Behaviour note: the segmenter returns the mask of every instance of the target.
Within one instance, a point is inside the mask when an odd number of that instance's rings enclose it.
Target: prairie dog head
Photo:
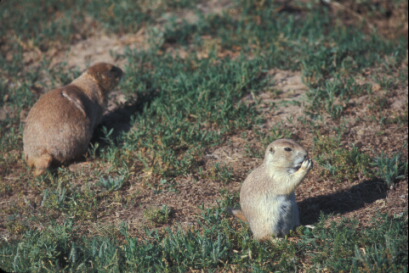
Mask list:
[[[308,155],[307,151],[300,145],[294,141],[289,139],[280,139],[273,142],[268,146],[265,154],[264,163],[269,171],[283,171],[291,174],[297,171],[301,166],[303,162],[307,159]]]
[[[86,73],[88,75],[95,79],[99,86],[105,94],[108,94],[119,82],[123,74],[123,72],[120,68],[108,63],[96,63],[87,70]]]

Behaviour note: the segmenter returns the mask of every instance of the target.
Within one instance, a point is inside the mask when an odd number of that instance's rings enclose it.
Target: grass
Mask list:
[[[345,220],[341,223],[337,224],[333,222],[329,228],[322,229],[322,226],[313,231],[309,237],[312,241],[308,247],[321,250],[312,255],[316,270],[320,271],[326,268],[332,271],[345,271],[358,272],[370,270],[372,272],[397,272],[405,269],[402,262],[407,260],[407,254],[404,241],[408,234],[404,230],[408,220],[398,221],[382,217],[378,217],[374,219],[375,226],[362,231],[358,231],[356,221]]]
[[[164,205],[160,208],[152,208],[145,210],[144,215],[145,218],[151,223],[155,226],[159,226],[170,223],[171,217],[173,213],[173,212],[172,208],[167,206],[168,205]]]
[[[320,154],[317,158],[317,162],[324,167],[326,173],[330,174],[337,182],[342,182],[349,179],[351,181],[356,180],[361,176],[368,175],[372,169],[370,165],[371,161],[370,156],[360,151],[358,147],[345,148],[341,146],[340,139],[321,136],[315,139],[315,146],[316,148],[315,153]]]
[[[264,272],[279,270],[290,271],[304,268],[312,272],[325,270],[358,272],[368,270],[375,272],[399,272],[406,269],[407,261],[407,214],[397,218],[379,215],[374,220],[378,224],[363,230],[357,228],[357,221],[345,220],[340,223],[332,222],[329,228],[325,227],[325,219],[322,219],[314,229],[305,228],[302,235],[295,241],[282,240],[274,244],[252,241],[248,229],[238,232],[228,217],[227,211],[222,208],[203,211],[203,219],[199,223],[202,233],[179,229],[161,234],[156,231],[149,231],[149,239],[143,240],[130,236],[125,223],[120,230],[120,239],[113,239],[109,237],[76,237],[77,229],[73,222],[61,224],[53,224],[47,227],[45,232],[28,231],[24,234],[22,243],[3,243],[1,258],[4,268],[19,272],[29,272],[47,270],[58,270],[64,272],[122,272],[126,271],[163,272],[185,272],[189,270],[198,270],[235,269],[241,271],[248,270]],[[302,259],[309,261],[307,265],[301,263]]]
[[[402,152],[389,157],[383,154],[376,158],[373,164],[377,169],[376,173],[380,178],[384,180],[388,187],[393,188],[395,183],[400,180],[406,178],[408,174],[408,162],[403,159]]]
[[[115,178],[108,176],[110,177],[104,178],[102,177],[100,180],[100,185],[109,191],[113,191],[121,189],[124,184],[125,182],[126,184],[126,177],[123,175]]]
[[[146,72],[130,74],[132,81],[145,82],[149,86],[148,90],[141,87],[140,92],[157,92],[156,98],[144,112],[142,116],[136,116],[132,125],[140,129],[131,132],[124,136],[125,150],[140,150],[137,156],[147,168],[160,175],[169,176],[175,176],[186,173],[191,168],[198,165],[196,158],[201,155],[207,146],[220,144],[224,135],[230,134],[238,129],[247,128],[255,121],[256,110],[240,103],[236,104],[247,90],[259,86],[258,79],[260,73],[257,61],[249,62],[245,60],[228,61],[220,64],[212,64],[212,59],[203,60],[191,59],[171,59],[165,60],[161,57],[153,55],[145,60],[152,65],[156,63],[161,67],[157,69],[153,68]],[[141,58],[138,53],[129,57],[136,60]],[[218,75],[213,78],[209,75]]]
[[[294,1],[300,11],[280,11],[281,5],[276,1],[231,0],[222,13],[209,12],[211,3],[197,0],[113,1],[72,0],[63,2],[38,0],[14,2],[0,1],[0,52],[0,198],[5,199],[1,214],[0,267],[8,271],[27,272],[170,272],[205,271],[270,272],[274,271],[339,272],[407,272],[407,214],[374,214],[373,224],[360,223],[359,219],[344,218],[335,222],[333,215],[323,215],[314,224],[316,228],[302,227],[286,239],[272,243],[253,241],[248,226],[232,219],[229,209],[238,205],[237,181],[242,181],[250,169],[249,163],[261,159],[267,144],[278,138],[297,138],[305,141],[321,171],[310,180],[338,182],[324,186],[353,185],[374,177],[398,189],[407,179],[407,153],[400,151],[407,134],[407,111],[394,111],[392,102],[407,86],[407,38],[388,39],[355,24],[345,23],[317,1]],[[23,159],[22,148],[23,118],[42,92],[68,83],[81,72],[63,62],[54,65],[54,52],[68,51],[71,41],[79,42],[100,32],[115,37],[125,34],[131,35],[143,32],[149,48],[128,49],[114,54],[118,61],[123,60],[126,74],[118,89],[129,98],[138,96],[138,104],[128,116],[127,129],[118,129],[105,124],[98,129],[86,157],[87,164],[80,164],[81,171],[71,171],[76,166],[63,166],[38,178],[33,178]],[[267,128],[266,124],[285,104],[271,104],[267,112],[261,109],[262,96],[272,86],[271,70],[300,71],[308,90],[304,99],[293,103],[304,110],[302,119],[289,118]],[[185,180],[194,181],[186,186],[189,193],[217,206],[204,206],[179,224],[185,205],[174,206],[169,200],[183,194]],[[213,162],[208,155],[224,145],[238,149],[246,156],[238,163]],[[369,17],[386,14],[368,1],[360,1],[360,7],[369,12]],[[147,225],[136,232],[132,220],[139,210]],[[376,135],[359,136],[356,132],[357,128],[374,128]],[[207,192],[195,192],[202,184],[207,185]],[[397,10],[403,2],[392,3]],[[271,94],[279,97],[282,91]]]

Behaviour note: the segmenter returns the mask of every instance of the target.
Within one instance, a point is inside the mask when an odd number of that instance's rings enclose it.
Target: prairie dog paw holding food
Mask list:
[[[272,236],[281,237],[286,235],[300,224],[299,219],[299,212],[295,196],[295,190],[313,167],[313,162],[308,157],[307,151],[300,145],[293,140],[285,139],[280,139],[273,142],[267,147],[263,163],[257,168],[251,172],[242,185],[240,195],[240,200],[241,210],[237,210],[233,211],[234,215],[243,220],[249,222],[252,231],[255,239],[262,240],[272,238]]]
[[[86,152],[95,128],[100,122],[107,103],[108,94],[116,87],[120,80],[123,73],[121,69],[113,65],[106,63],[98,63],[92,66],[76,79],[66,86],[50,91],[43,95],[34,105],[31,109],[27,117],[24,129],[23,141],[25,158],[29,166],[35,168],[34,173],[35,176],[41,175],[49,168],[52,163],[56,163],[60,164],[76,159]]]

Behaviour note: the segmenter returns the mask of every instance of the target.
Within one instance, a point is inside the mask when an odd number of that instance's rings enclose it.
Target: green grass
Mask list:
[[[319,226],[304,240],[309,241],[306,251],[320,249],[312,255],[315,269],[319,271],[327,268],[335,272],[347,271],[350,272],[365,272],[369,270],[371,272],[396,272],[408,270],[405,264],[407,260],[407,250],[405,241],[407,237],[407,218],[394,219],[379,216],[373,220],[374,227],[363,230],[357,229],[358,221],[345,220],[337,224],[333,222],[330,227],[326,228]]]
[[[124,184],[125,182],[126,184],[126,177],[123,175],[115,178],[108,176],[110,177],[104,178],[100,178],[100,186],[101,186],[110,191],[113,191],[121,189]]]
[[[156,96],[148,108],[144,109],[143,114],[134,117],[133,126],[139,129],[123,135],[124,141],[123,151],[139,151],[135,156],[123,158],[131,164],[134,159],[140,159],[145,167],[153,170],[153,172],[168,177],[184,174],[198,163],[196,158],[203,155],[205,147],[222,143],[224,136],[232,133],[239,129],[248,128],[255,122],[257,111],[239,102],[245,93],[259,86],[260,69],[258,61],[250,62],[244,59],[227,61],[219,64],[212,64],[214,59],[199,60],[195,58],[189,59],[167,58],[162,56],[152,55],[145,58],[144,53],[134,52],[129,58],[132,62],[143,58],[151,67],[148,71],[128,72],[128,81],[123,84],[128,87],[138,81],[139,92],[155,92]],[[142,62],[142,66],[149,65]]]
[[[397,152],[381,153],[374,143],[355,145],[352,137],[354,125],[380,126],[379,136],[396,137],[392,132],[407,129],[407,111],[393,114],[388,97],[372,90],[374,82],[387,92],[407,88],[407,39],[388,40],[375,33],[368,34],[363,28],[340,23],[327,8],[315,1],[307,4],[296,1],[303,12],[277,12],[280,5],[277,1],[233,0],[222,14],[207,13],[198,4],[207,5],[206,1],[169,0],[141,1],[88,1],[22,0],[17,4],[8,0],[0,2],[0,74],[0,110],[8,109],[8,116],[0,121],[0,197],[9,201],[0,224],[9,237],[0,240],[0,267],[10,271],[25,272],[185,272],[189,270],[255,272],[292,271],[323,272],[407,272],[407,214],[397,217],[378,215],[371,227],[359,228],[357,219],[344,219],[338,223],[332,222],[331,215],[323,216],[314,229],[304,227],[291,235],[291,240],[261,243],[252,240],[249,228],[232,219],[228,208],[237,206],[238,200],[228,195],[215,208],[202,208],[202,215],[196,215],[191,228],[179,228],[173,207],[165,205],[144,210],[144,218],[148,223],[142,237],[136,237],[128,223],[103,223],[102,233],[89,228],[92,224],[119,211],[133,211],[143,209],[138,202],[144,197],[134,187],[148,188],[154,196],[167,192],[176,193],[182,177],[202,181],[212,180],[228,189],[232,182],[244,178],[231,165],[222,163],[205,165],[206,155],[220,146],[228,145],[232,136],[240,136],[245,142],[243,149],[249,159],[262,158],[266,145],[279,137],[309,139],[315,160],[323,170],[322,179],[348,184],[375,177],[382,180],[390,187],[407,178],[407,155]],[[131,114],[128,130],[118,132],[106,126],[98,129],[98,138],[91,144],[86,159],[92,163],[92,169],[72,173],[65,165],[34,180],[22,156],[22,117],[38,98],[39,93],[68,83],[80,73],[77,68],[70,68],[64,63],[52,66],[52,50],[67,51],[71,42],[94,36],[94,31],[117,35],[145,32],[150,49],[128,49],[117,57],[125,61],[126,76],[118,87],[128,98],[138,94],[138,109]],[[301,120],[285,119],[265,131],[266,119],[257,102],[249,102],[249,97],[257,97],[271,87],[273,81],[269,73],[273,69],[301,71],[308,89],[305,100],[296,105],[305,108],[305,115]],[[369,115],[354,116],[364,105],[356,105],[356,99],[367,95]],[[365,1],[360,4],[375,14],[381,13]],[[30,60],[26,52],[36,52],[42,58]],[[186,10],[196,15],[193,21],[183,17]],[[273,103],[269,109],[273,113],[279,108]]]
[[[357,180],[360,176],[369,175],[371,171],[371,161],[370,156],[360,151],[358,147],[354,146],[350,147],[342,147],[339,138],[334,138],[323,136],[315,138],[315,153],[318,154],[317,161],[325,169],[325,173],[330,174],[334,178],[336,182],[342,182],[348,180],[350,181]]]
[[[155,226],[159,226],[170,223],[171,217],[173,213],[173,212],[172,208],[167,206],[168,205],[163,205],[162,207],[158,208],[150,208],[146,210],[145,209],[144,216],[149,222]]]
[[[374,220],[375,226],[362,230],[357,228],[358,222],[345,219],[339,223],[332,222],[330,227],[325,227],[326,219],[322,219],[314,229],[305,228],[297,241],[280,240],[274,243],[262,243],[252,240],[248,229],[237,229],[233,226],[227,210],[221,207],[211,210],[205,210],[199,224],[201,232],[180,229],[167,231],[163,234],[149,230],[147,239],[139,239],[129,235],[127,225],[122,225],[119,238],[115,239],[106,236],[90,237],[75,236],[79,233],[73,222],[49,225],[44,232],[34,231],[25,232],[21,242],[2,242],[0,261],[4,269],[20,272],[38,272],[48,270],[66,272],[126,272],[133,271],[156,272],[185,272],[192,269],[199,270],[236,269],[242,271],[250,269],[255,272],[284,271],[292,271],[303,268],[311,272],[321,271],[325,269],[338,272],[342,271],[357,272],[368,270],[372,272],[401,272],[407,268],[407,214],[396,218],[378,215]],[[308,260],[308,264],[301,263]]]
[[[393,188],[394,184],[398,181],[407,178],[408,172],[408,161],[404,159],[402,153],[398,153],[390,157],[386,156],[385,154],[381,154],[380,156],[376,158],[373,164],[376,169],[377,167],[376,173],[387,185],[389,187]]]

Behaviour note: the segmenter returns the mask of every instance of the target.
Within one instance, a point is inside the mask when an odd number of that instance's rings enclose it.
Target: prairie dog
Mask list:
[[[305,149],[293,140],[285,139],[280,139],[271,143],[266,149],[264,161],[261,166],[251,172],[242,185],[240,195],[240,200],[241,210],[237,210],[233,211],[234,215],[243,220],[249,222],[252,231],[255,239],[260,240],[270,239],[273,235],[279,237],[284,236],[300,224],[298,208],[295,197],[295,190],[300,184],[309,171],[313,166],[312,160],[308,158],[308,154]]]
[[[31,109],[27,117],[24,129],[23,141],[25,157],[29,166],[35,168],[34,173],[35,176],[41,175],[49,168],[52,163],[64,163],[76,159],[86,152],[95,127],[101,122],[102,115],[107,103],[107,97],[110,91],[117,85],[121,78],[123,73],[121,69],[113,65],[106,63],[98,63],[92,66],[76,79],[66,86],[50,91],[43,95],[34,105]]]

